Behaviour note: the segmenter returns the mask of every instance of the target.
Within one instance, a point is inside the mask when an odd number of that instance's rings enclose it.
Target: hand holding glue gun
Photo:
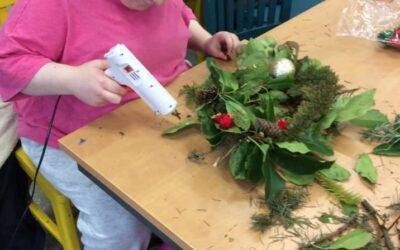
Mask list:
[[[108,62],[109,67],[105,72],[107,76],[108,76],[122,85],[125,85],[133,89],[146,103],[157,115],[168,115],[175,111],[177,105],[176,101],[168,92],[134,55],[128,50],[126,46],[122,44],[119,44],[111,48],[109,52],[104,55]]]

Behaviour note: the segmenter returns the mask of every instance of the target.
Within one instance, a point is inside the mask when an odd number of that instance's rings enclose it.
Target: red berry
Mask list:
[[[288,124],[288,123],[285,119],[281,118],[277,120],[277,124],[280,129],[283,130],[287,130]]]
[[[233,117],[229,114],[218,114],[214,116],[213,115],[213,120],[218,124],[221,129],[228,129],[234,126],[235,125],[233,119]]]

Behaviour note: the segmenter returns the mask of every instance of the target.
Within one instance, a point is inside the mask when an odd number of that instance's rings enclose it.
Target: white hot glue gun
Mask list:
[[[124,44],[118,44],[111,49],[105,56],[110,66],[105,72],[107,76],[113,79],[119,83],[127,86],[133,89],[150,107],[157,115],[167,115],[175,111],[177,104],[176,100],[171,95],[145,67],[129,50]]]

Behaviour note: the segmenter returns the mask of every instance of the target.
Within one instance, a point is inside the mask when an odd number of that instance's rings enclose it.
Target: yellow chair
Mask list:
[[[73,215],[70,201],[50,184],[41,174],[38,174],[37,179],[37,185],[49,200],[51,204],[55,219],[55,222],[46,214],[41,210],[37,203],[33,202],[29,205],[30,212],[45,229],[62,245],[65,250],[80,250],[80,243],[77,232],[76,226],[76,222]],[[19,163],[22,168],[29,177],[33,180],[36,168],[29,158],[20,147],[16,152],[16,156]]]
[[[66,250],[80,250],[80,243],[76,227],[76,222],[73,215],[70,201],[57,190],[40,174],[37,175],[37,184],[38,186],[49,200],[51,204],[55,219],[55,222],[41,210],[37,203],[33,202],[29,205],[30,211],[35,218],[62,246]],[[36,170],[35,166],[21,148],[16,151],[17,159],[21,167],[30,178],[33,179]],[[14,4],[14,0],[0,0],[0,25],[5,22],[9,8]]]

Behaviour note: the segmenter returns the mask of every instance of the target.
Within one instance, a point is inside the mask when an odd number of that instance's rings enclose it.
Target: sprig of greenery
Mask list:
[[[387,123],[377,126],[377,127],[365,130],[362,134],[362,138],[367,140],[376,141],[378,142],[387,144],[391,146],[400,142],[400,115],[397,115],[394,122],[392,123]]]

